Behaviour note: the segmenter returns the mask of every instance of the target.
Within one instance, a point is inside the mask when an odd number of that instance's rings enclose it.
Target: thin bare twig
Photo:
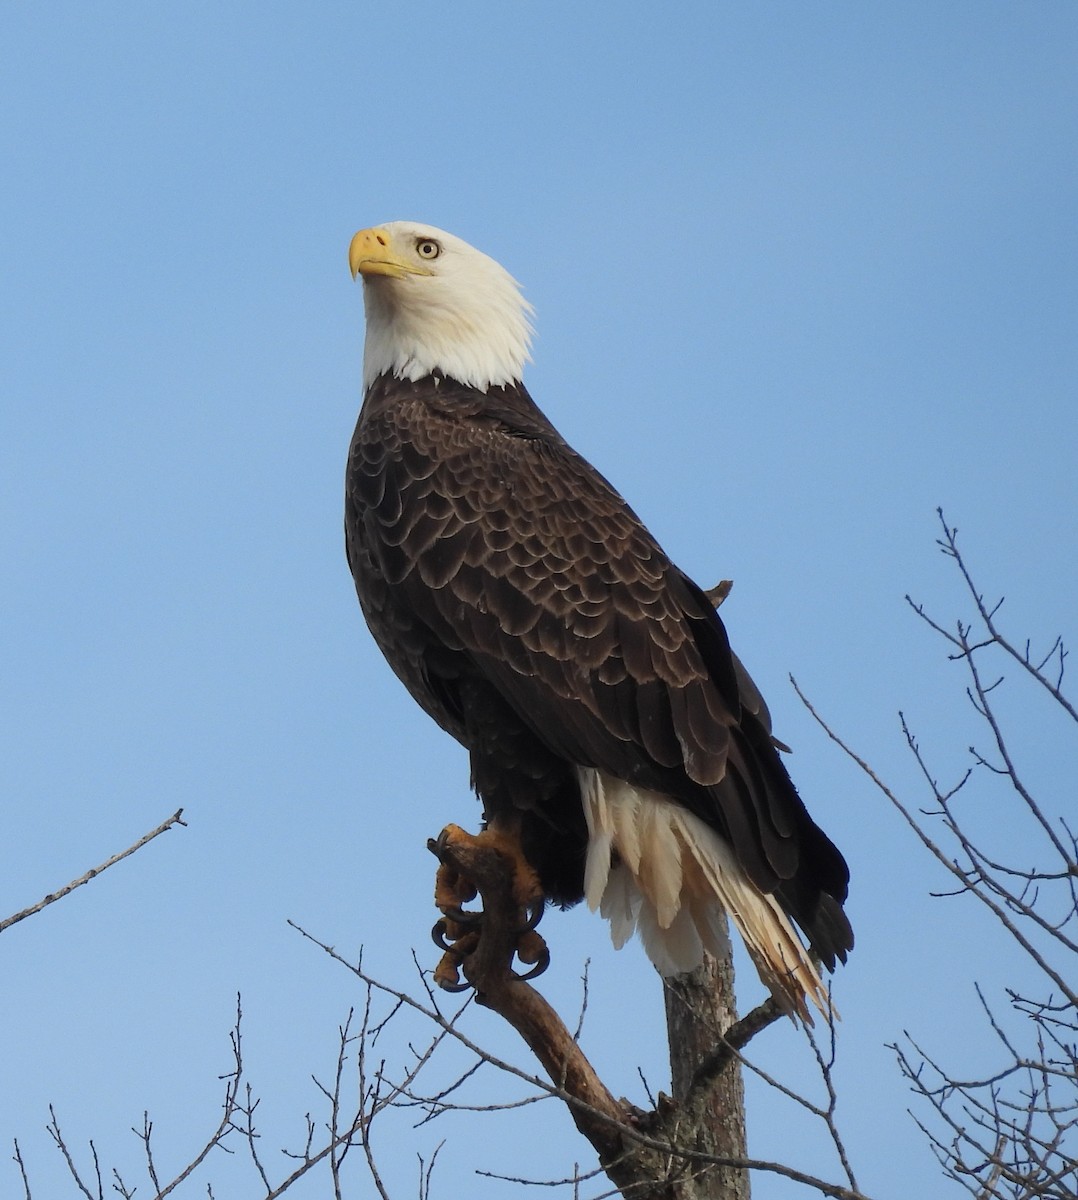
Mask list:
[[[957,621],[953,628],[933,618],[907,597],[916,614],[950,646],[949,657],[967,670],[966,696],[990,734],[995,748],[989,756],[970,746],[973,764],[950,789],[938,784],[903,714],[902,732],[935,803],[918,812],[898,799],[870,767],[833,732],[794,683],[799,697],[827,734],[870,778],[958,885],[943,895],[973,894],[996,918],[1000,929],[1025,951],[1039,978],[1055,989],[1046,1000],[1033,1000],[1013,989],[1005,989],[1012,1012],[1029,1022],[1019,1027],[997,1015],[979,984],[975,991],[1000,1050],[993,1069],[976,1078],[958,1078],[907,1033],[904,1046],[892,1046],[903,1075],[934,1116],[930,1119],[915,1118],[944,1174],[976,1200],[1070,1200],[1078,1193],[1078,997],[1069,981],[1078,944],[1065,930],[1078,920],[1078,845],[1065,820],[1052,817],[1023,779],[996,704],[1003,676],[988,655],[1001,655],[1020,666],[1068,715],[1078,716],[1061,690],[1066,652],[1060,637],[1040,659],[1008,642],[996,622],[1002,603],[986,604],[959,549],[956,530],[938,512],[943,531],[940,548],[955,564],[976,607],[980,624]],[[988,806],[960,807],[980,767],[1007,783],[1018,810],[1029,816],[1051,863],[1017,866],[983,850],[969,814],[980,817]],[[954,847],[929,835],[925,819],[937,821]],[[1050,661],[1059,667],[1054,681],[1044,674]],[[1046,746],[1038,742],[1035,753],[1042,758]]]
[[[501,985],[484,976],[479,1001],[503,1015],[507,1006],[515,1024],[518,1020],[537,1041],[548,1039],[543,1058],[550,1082],[493,1055],[474,1042],[434,1005],[428,1006],[411,995],[376,979],[360,964],[351,963],[336,950],[291,921],[294,929],[365,983],[392,1000],[419,1013],[488,1064],[567,1104],[580,1128],[595,1131],[596,1141],[592,1142],[605,1169],[625,1195],[643,1200],[668,1200],[673,1179],[706,1167],[734,1167],[773,1174],[803,1185],[835,1200],[868,1200],[866,1194],[854,1188],[832,1183],[784,1164],[752,1158],[733,1158],[694,1152],[676,1134],[676,1125],[650,1122],[615,1101],[604,1088],[605,1104],[594,1105],[587,1079],[598,1078],[577,1045],[556,1014],[541,998],[537,1016],[528,1011],[538,995],[530,985],[514,978],[504,984],[514,990],[509,1001],[495,991]],[[499,902],[485,891],[472,862],[468,874],[480,887],[486,914]],[[534,1025],[555,1021],[562,1032],[537,1033]],[[646,1166],[633,1172],[631,1155],[645,1155]],[[501,897],[501,904],[516,907],[509,891]],[[275,1200],[281,1190],[266,1198]],[[571,1058],[555,1057],[559,1051]]]
[[[18,1140],[14,1138],[14,1149],[13,1160],[18,1166],[20,1172],[20,1176],[23,1184],[25,1200],[32,1200],[32,1197],[28,1175],[26,1167],[20,1151]]]
[[[68,895],[73,891],[89,882],[124,859],[135,853],[155,838],[175,825],[186,826],[182,818],[183,809],[181,808],[165,821],[126,849],[114,855],[100,865],[90,870],[57,891],[49,894],[37,903],[0,921],[0,932],[33,915]]]

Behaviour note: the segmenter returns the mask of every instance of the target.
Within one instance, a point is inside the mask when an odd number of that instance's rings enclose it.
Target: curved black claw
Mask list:
[[[530,905],[527,910],[527,917],[525,922],[517,932],[522,935],[535,929],[541,921],[545,911],[545,901],[541,898],[534,905]]]
[[[442,909],[444,916],[455,923],[471,930],[481,926],[483,919],[483,911],[474,912],[466,910],[458,906],[450,906]],[[525,928],[532,928],[532,925]]]
[[[453,949],[452,944],[446,941],[447,928],[446,919],[443,917],[438,919],[432,928],[431,935],[434,944],[444,951],[448,952]]]
[[[452,944],[446,940],[447,930],[446,918],[440,918],[433,927],[431,933],[433,942],[444,951],[442,958],[434,972],[434,979],[440,989],[452,993],[459,993],[472,989],[472,984],[466,980],[461,981],[459,977],[461,964],[464,956],[460,952],[459,946]]]
[[[551,960],[549,950],[544,943],[542,952],[537,962],[526,973],[521,973],[513,972],[515,978],[520,981],[529,981],[543,974],[548,969]]]

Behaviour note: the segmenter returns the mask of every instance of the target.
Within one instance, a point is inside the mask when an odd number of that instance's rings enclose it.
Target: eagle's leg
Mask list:
[[[514,957],[533,968],[518,978],[531,979],[544,971],[549,963],[549,950],[536,928],[545,907],[539,878],[524,856],[515,833],[493,825],[475,836],[452,824],[427,845],[440,861],[435,884],[435,904],[443,913],[432,932],[435,941],[445,952],[434,973],[435,981],[446,990],[462,990],[470,985],[460,983],[460,969],[465,959],[477,952],[485,932],[493,942],[504,934],[505,968],[509,970]],[[463,910],[462,906],[481,892],[485,910],[476,912]]]

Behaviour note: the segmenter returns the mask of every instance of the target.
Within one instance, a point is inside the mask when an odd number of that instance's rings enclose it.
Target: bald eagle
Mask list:
[[[365,309],[364,400],[347,461],[345,527],[347,556],[363,613],[381,652],[420,706],[467,749],[485,826],[514,840],[547,900],[566,907],[584,899],[608,918],[618,947],[636,931],[661,974],[687,972],[724,945],[725,911],[740,931],[765,983],[787,1010],[807,1017],[807,1001],[829,1010],[818,970],[793,925],[800,926],[815,957],[831,971],[854,945],[843,905],[849,879],[844,858],[808,814],[779,757],[764,700],[730,647],[725,628],[704,591],[674,565],[618,492],[560,436],[521,383],[531,335],[531,309],[506,269],[459,238],[425,225],[399,221],[359,231],[348,250],[352,276],[362,275]]]

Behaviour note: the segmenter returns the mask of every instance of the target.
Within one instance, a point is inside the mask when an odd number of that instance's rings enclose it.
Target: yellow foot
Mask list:
[[[443,862],[437,868],[435,884],[435,905],[443,911],[460,906],[474,899],[478,893],[474,884],[460,873],[456,868]]]
[[[463,991],[472,985],[459,979],[464,962],[477,950],[484,932],[484,919],[490,912],[496,945],[503,945],[507,969],[514,957],[532,968],[517,979],[532,979],[547,969],[550,955],[545,942],[535,929],[543,911],[543,894],[535,871],[525,860],[516,837],[494,828],[472,836],[458,826],[450,825],[435,839],[428,840],[428,848],[440,859],[435,884],[435,905],[444,913],[432,930],[433,941],[445,952],[434,972],[434,982],[447,991]],[[483,898],[488,912],[466,910],[461,906],[476,897],[480,889],[470,875],[474,869],[481,886],[492,888]],[[497,864],[496,875],[502,881],[495,886],[483,882],[492,861]],[[509,868],[507,895],[505,867]]]
[[[525,909],[543,901],[543,893],[537,874],[525,858],[518,839],[514,834],[492,827],[474,836],[453,823],[444,828],[431,849],[445,865],[441,851],[461,850],[466,853],[491,849],[508,859],[512,870],[514,900]],[[463,896],[464,900],[472,899],[476,893],[473,884],[470,896]],[[438,885],[436,882],[436,905],[443,907],[438,898]]]

